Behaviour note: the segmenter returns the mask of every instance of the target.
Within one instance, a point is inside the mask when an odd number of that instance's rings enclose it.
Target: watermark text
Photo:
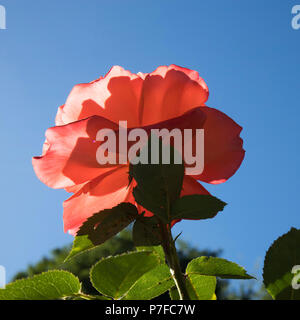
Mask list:
[[[171,130],[164,128],[147,130],[138,128],[127,130],[127,121],[119,121],[119,129],[116,131],[108,128],[100,129],[97,133],[95,142],[101,142],[100,146],[97,148],[96,155],[97,162],[101,165],[111,164],[111,165],[128,163],[135,164],[141,163],[142,164],[180,164],[185,163],[186,167],[185,171],[186,175],[200,175],[204,169],[204,129],[181,129],[175,128]],[[162,142],[162,148],[159,147]]]
[[[299,30],[300,28],[300,5],[297,5],[293,6],[291,14],[294,15],[291,22],[292,28],[295,30]]]
[[[6,29],[6,8],[2,5],[0,5],[0,29]]]
[[[295,274],[292,280],[292,288],[296,290],[300,289],[300,265],[295,265],[292,269],[291,273]]]
[[[6,271],[4,266],[0,265],[0,289],[5,289],[6,283]]]

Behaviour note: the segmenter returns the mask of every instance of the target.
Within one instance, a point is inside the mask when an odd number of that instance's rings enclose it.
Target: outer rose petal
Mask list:
[[[63,217],[64,223],[64,229],[74,234],[86,219],[103,209],[111,208],[126,200],[130,190],[127,188],[128,184],[128,166],[124,167],[120,167],[107,173],[101,175],[87,184],[79,191],[63,203],[64,211]]]
[[[206,85],[203,79],[199,77],[199,74],[195,71],[173,65],[169,66],[162,66],[146,76],[144,81],[141,106],[140,121],[141,125],[147,125],[182,115],[184,113],[193,108],[204,105],[208,98],[209,93]]]
[[[84,182],[84,183],[76,185],[69,187],[64,188],[65,190],[66,191],[70,193],[76,193],[82,189],[84,185],[88,184],[90,182]],[[114,170],[113,168],[112,170]]]
[[[64,105],[63,105],[59,107],[57,112],[55,120],[55,124],[58,126],[64,125],[65,124],[62,119],[62,116]]]
[[[114,122],[118,122],[120,120],[128,120],[128,126],[138,126],[138,121],[140,100],[143,81],[140,76],[131,73],[118,66],[114,66],[107,74],[106,76],[90,83],[76,85],[71,92],[60,115],[56,117],[62,120],[65,124],[96,115],[102,116]]]
[[[201,107],[201,109],[207,116],[204,126],[204,170],[201,175],[194,176],[196,179],[213,184],[217,184],[225,182],[228,179],[235,173],[242,163],[245,153],[243,146],[243,141],[239,136],[242,129],[238,124],[225,114],[215,109],[207,107]]]
[[[51,128],[46,131],[46,141],[44,145],[43,155],[39,157],[34,157],[32,161],[35,172],[39,179],[48,186],[54,188],[64,188],[69,187],[86,182],[94,178],[108,170],[111,170],[111,166],[100,166],[96,159],[96,153],[100,143],[95,141],[98,130],[102,128],[110,128],[114,130],[119,127],[110,121],[96,116],[81,121],[75,122],[69,125],[59,126]]]
[[[67,100],[65,105],[59,108],[56,118],[56,124],[59,125],[65,124],[95,115],[103,116],[115,122],[119,120],[127,120],[129,126],[147,125],[179,116],[185,112],[195,107],[204,105],[208,98],[208,89],[204,81],[196,71],[191,70],[174,65],[160,67],[150,74],[144,73],[133,74],[118,66],[114,66],[104,78],[100,78],[90,83],[76,85],[71,92]]]

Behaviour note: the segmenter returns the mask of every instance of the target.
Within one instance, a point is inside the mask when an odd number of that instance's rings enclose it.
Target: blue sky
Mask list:
[[[30,158],[41,153],[45,130],[53,125],[57,107],[63,104],[72,87],[78,83],[91,81],[106,73],[112,65],[120,65],[134,72],[150,72],[160,65],[172,63],[197,70],[205,80],[210,90],[209,106],[220,109],[242,125],[246,157],[239,171],[227,183],[216,186],[205,185],[210,192],[228,203],[226,209],[214,219],[200,222],[184,221],[175,227],[176,232],[183,231],[182,238],[201,248],[224,249],[223,257],[233,260],[260,276],[265,251],[278,236],[288,231],[291,226],[299,228],[299,165],[300,161],[299,144],[300,91],[299,72],[300,31],[291,29],[291,9],[298,1],[280,0],[261,1],[255,0],[166,1],[114,0],[110,1],[94,0],[10,1],[0,0],[0,4],[7,8],[7,30],[0,30],[0,85],[1,183],[0,264],[5,266],[9,278],[29,263],[33,263],[54,248],[72,242],[72,237],[63,233],[62,212],[62,202],[69,195],[62,190],[52,190],[41,183],[34,174]]]

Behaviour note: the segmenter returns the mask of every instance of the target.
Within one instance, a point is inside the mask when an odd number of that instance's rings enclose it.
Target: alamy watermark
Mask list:
[[[0,289],[5,289],[6,283],[6,271],[4,266],[0,265]]]
[[[291,13],[294,15],[291,22],[292,28],[295,30],[299,30],[300,28],[300,5],[297,5],[293,6]]]
[[[295,274],[292,280],[292,288],[296,290],[300,289],[300,265],[295,265],[292,269],[291,273]]]
[[[0,5],[0,29],[6,29],[6,8],[2,5]]]
[[[98,131],[95,142],[102,142],[97,149],[96,154],[97,161],[100,165],[113,164],[126,164],[129,162],[133,164],[141,163],[142,164],[170,164],[172,159],[174,164],[180,164],[184,161],[186,168],[185,174],[190,175],[198,175],[202,173],[204,169],[204,129],[187,129],[181,130],[177,128],[172,129],[171,131],[165,128],[147,130],[140,128],[127,130],[127,121],[119,121],[119,130],[117,131],[111,129],[105,128]],[[171,141],[173,141],[172,145],[174,148],[173,158],[171,152]],[[162,143],[163,148],[160,148],[160,140]],[[150,146],[147,145],[150,140]]]

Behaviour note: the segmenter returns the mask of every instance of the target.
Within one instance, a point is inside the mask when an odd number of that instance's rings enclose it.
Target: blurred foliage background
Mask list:
[[[82,292],[89,294],[97,294],[97,292],[93,287],[89,280],[89,269],[100,259],[109,256],[135,250],[130,231],[125,230],[106,242],[102,245],[79,255],[64,264],[64,261],[71,249],[71,245],[55,249],[51,252],[49,256],[43,258],[35,264],[29,265],[27,269],[18,273],[13,277],[12,281],[19,279],[29,277],[42,272],[54,269],[61,269],[70,271],[78,277],[82,283]],[[262,287],[258,289],[252,281],[245,281],[238,287],[230,285],[230,281],[218,279],[216,293],[218,300],[267,300],[271,299],[266,290]],[[182,270],[185,270],[188,262],[194,258],[201,256],[221,256],[222,250],[215,251],[205,250],[200,250],[190,245],[181,239],[176,242]],[[156,298],[165,300],[170,299],[168,293]]]

